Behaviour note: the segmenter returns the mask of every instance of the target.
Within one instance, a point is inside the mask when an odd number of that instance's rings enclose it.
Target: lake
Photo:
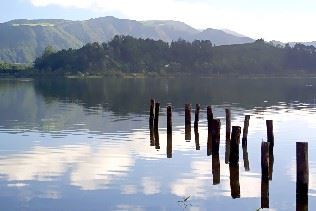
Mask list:
[[[94,79],[21,79],[0,81],[0,210],[247,210],[256,210],[261,207],[261,142],[266,140],[266,120],[273,119],[274,133],[274,156],[272,178],[268,185],[269,195],[264,200],[271,210],[296,210],[296,141],[309,142],[309,183],[308,206],[310,210],[316,209],[316,153],[316,110],[316,78],[288,79],[228,79],[188,78],[165,79],[130,79],[116,78]],[[239,165],[233,171],[227,163],[225,108],[231,109],[232,126],[243,126],[245,115],[250,115],[248,143],[247,148],[240,146]],[[207,155],[207,141],[208,135],[206,109],[208,105],[212,106],[214,118],[221,120],[219,159]],[[159,148],[150,140],[149,119],[149,110],[151,97],[160,102],[159,137]],[[186,103],[192,103],[192,129],[191,140],[185,140],[184,107]],[[172,151],[167,153],[166,114],[166,106],[172,103]],[[193,129],[194,112],[196,102],[201,105],[198,142]]]

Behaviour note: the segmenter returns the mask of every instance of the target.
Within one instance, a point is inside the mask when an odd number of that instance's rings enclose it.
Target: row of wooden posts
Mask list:
[[[231,194],[233,198],[240,198],[239,172],[239,149],[241,130],[241,126],[231,126],[231,112],[229,109],[225,109],[226,119],[226,144],[225,163],[229,163],[230,175]],[[274,145],[273,120],[266,120],[267,136],[267,142],[262,142],[261,147],[261,168],[262,172],[261,195],[261,208],[269,208],[269,180],[272,180],[273,165],[274,159],[273,151]],[[297,210],[307,210],[307,199],[309,179],[308,150],[308,142],[296,142],[296,149],[297,173],[296,193],[297,195]],[[215,185],[220,183],[220,167],[219,156],[220,134],[221,123],[219,119],[214,119],[211,105],[207,107],[208,136],[207,143],[207,156],[212,155],[212,162],[213,184]],[[158,128],[159,120],[160,102],[155,102],[154,98],[150,100],[150,115],[149,120],[151,145],[156,147],[156,149],[160,149]],[[242,140],[244,163],[245,170],[249,172],[249,165],[247,147],[247,140],[250,115],[245,115]],[[167,104],[167,157],[172,158],[172,106]],[[185,104],[185,140],[191,140],[191,104]],[[196,145],[196,149],[200,150],[198,127],[199,119],[200,105],[196,104],[195,112],[194,127]]]

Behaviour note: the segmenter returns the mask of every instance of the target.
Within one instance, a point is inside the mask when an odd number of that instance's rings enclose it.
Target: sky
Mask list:
[[[316,20],[316,0],[0,0],[0,22],[5,22],[14,19],[43,19],[49,18],[58,19],[83,20],[106,16],[114,16],[118,18],[124,18],[136,20],[175,20],[184,22],[193,27],[199,29],[213,28],[220,29],[229,29],[245,35],[255,39],[263,38],[267,41],[274,40],[285,42],[297,41],[299,42],[316,41],[316,29],[313,25],[314,20]]]

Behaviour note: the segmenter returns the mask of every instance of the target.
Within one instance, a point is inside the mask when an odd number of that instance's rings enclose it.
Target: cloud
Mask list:
[[[175,20],[182,21],[196,28],[202,29],[209,28],[227,28],[236,31],[254,38],[264,38],[268,40],[274,39],[284,41],[310,41],[316,38],[316,31],[314,28],[302,23],[308,23],[316,18],[314,12],[309,8],[315,8],[316,4],[312,1],[308,0],[302,0],[302,3],[283,1],[281,3],[269,0],[265,1],[252,1],[248,0],[234,1],[230,0],[220,1],[198,0],[199,1],[185,0],[162,0],[158,1],[148,0],[135,0],[133,1],[119,0],[30,0],[31,4],[37,7],[43,7],[52,5],[70,8],[76,8],[87,9],[96,12],[96,14],[112,15],[117,16],[119,13],[121,18],[126,18],[138,20],[150,20],[154,19],[163,20]]]

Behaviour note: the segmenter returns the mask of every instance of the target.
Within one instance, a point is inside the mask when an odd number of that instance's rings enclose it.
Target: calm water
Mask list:
[[[316,210],[316,153],[316,97],[316,79],[226,79],[125,79],[109,78],[105,79],[77,80],[73,79],[39,80],[0,80],[0,210],[225,210],[255,210],[261,207],[261,182],[260,149],[262,140],[266,140],[265,119],[273,119],[275,140],[273,174],[273,178],[269,185],[269,205],[271,210],[296,210],[296,174],[295,141],[309,141],[310,182],[308,202],[309,210]],[[230,108],[232,112],[232,125],[243,126],[244,114],[251,114],[247,149],[240,147],[240,159],[239,168],[232,171],[225,162],[225,108]],[[207,156],[207,134],[206,105],[212,105],[214,117],[221,119],[221,137],[220,154],[218,163],[211,156]],[[199,131],[200,150],[196,150],[195,136],[192,128],[192,141],[186,141],[184,131],[184,103],[201,103]],[[151,145],[148,122],[149,112],[149,101],[152,97],[158,99],[161,103],[160,121],[159,126],[160,150]],[[173,131],[172,158],[167,158],[166,113],[166,103],[173,103]],[[239,181],[240,198],[232,198],[236,193],[236,185]],[[249,161],[249,172],[244,169]],[[219,164],[221,169],[214,169]]]

